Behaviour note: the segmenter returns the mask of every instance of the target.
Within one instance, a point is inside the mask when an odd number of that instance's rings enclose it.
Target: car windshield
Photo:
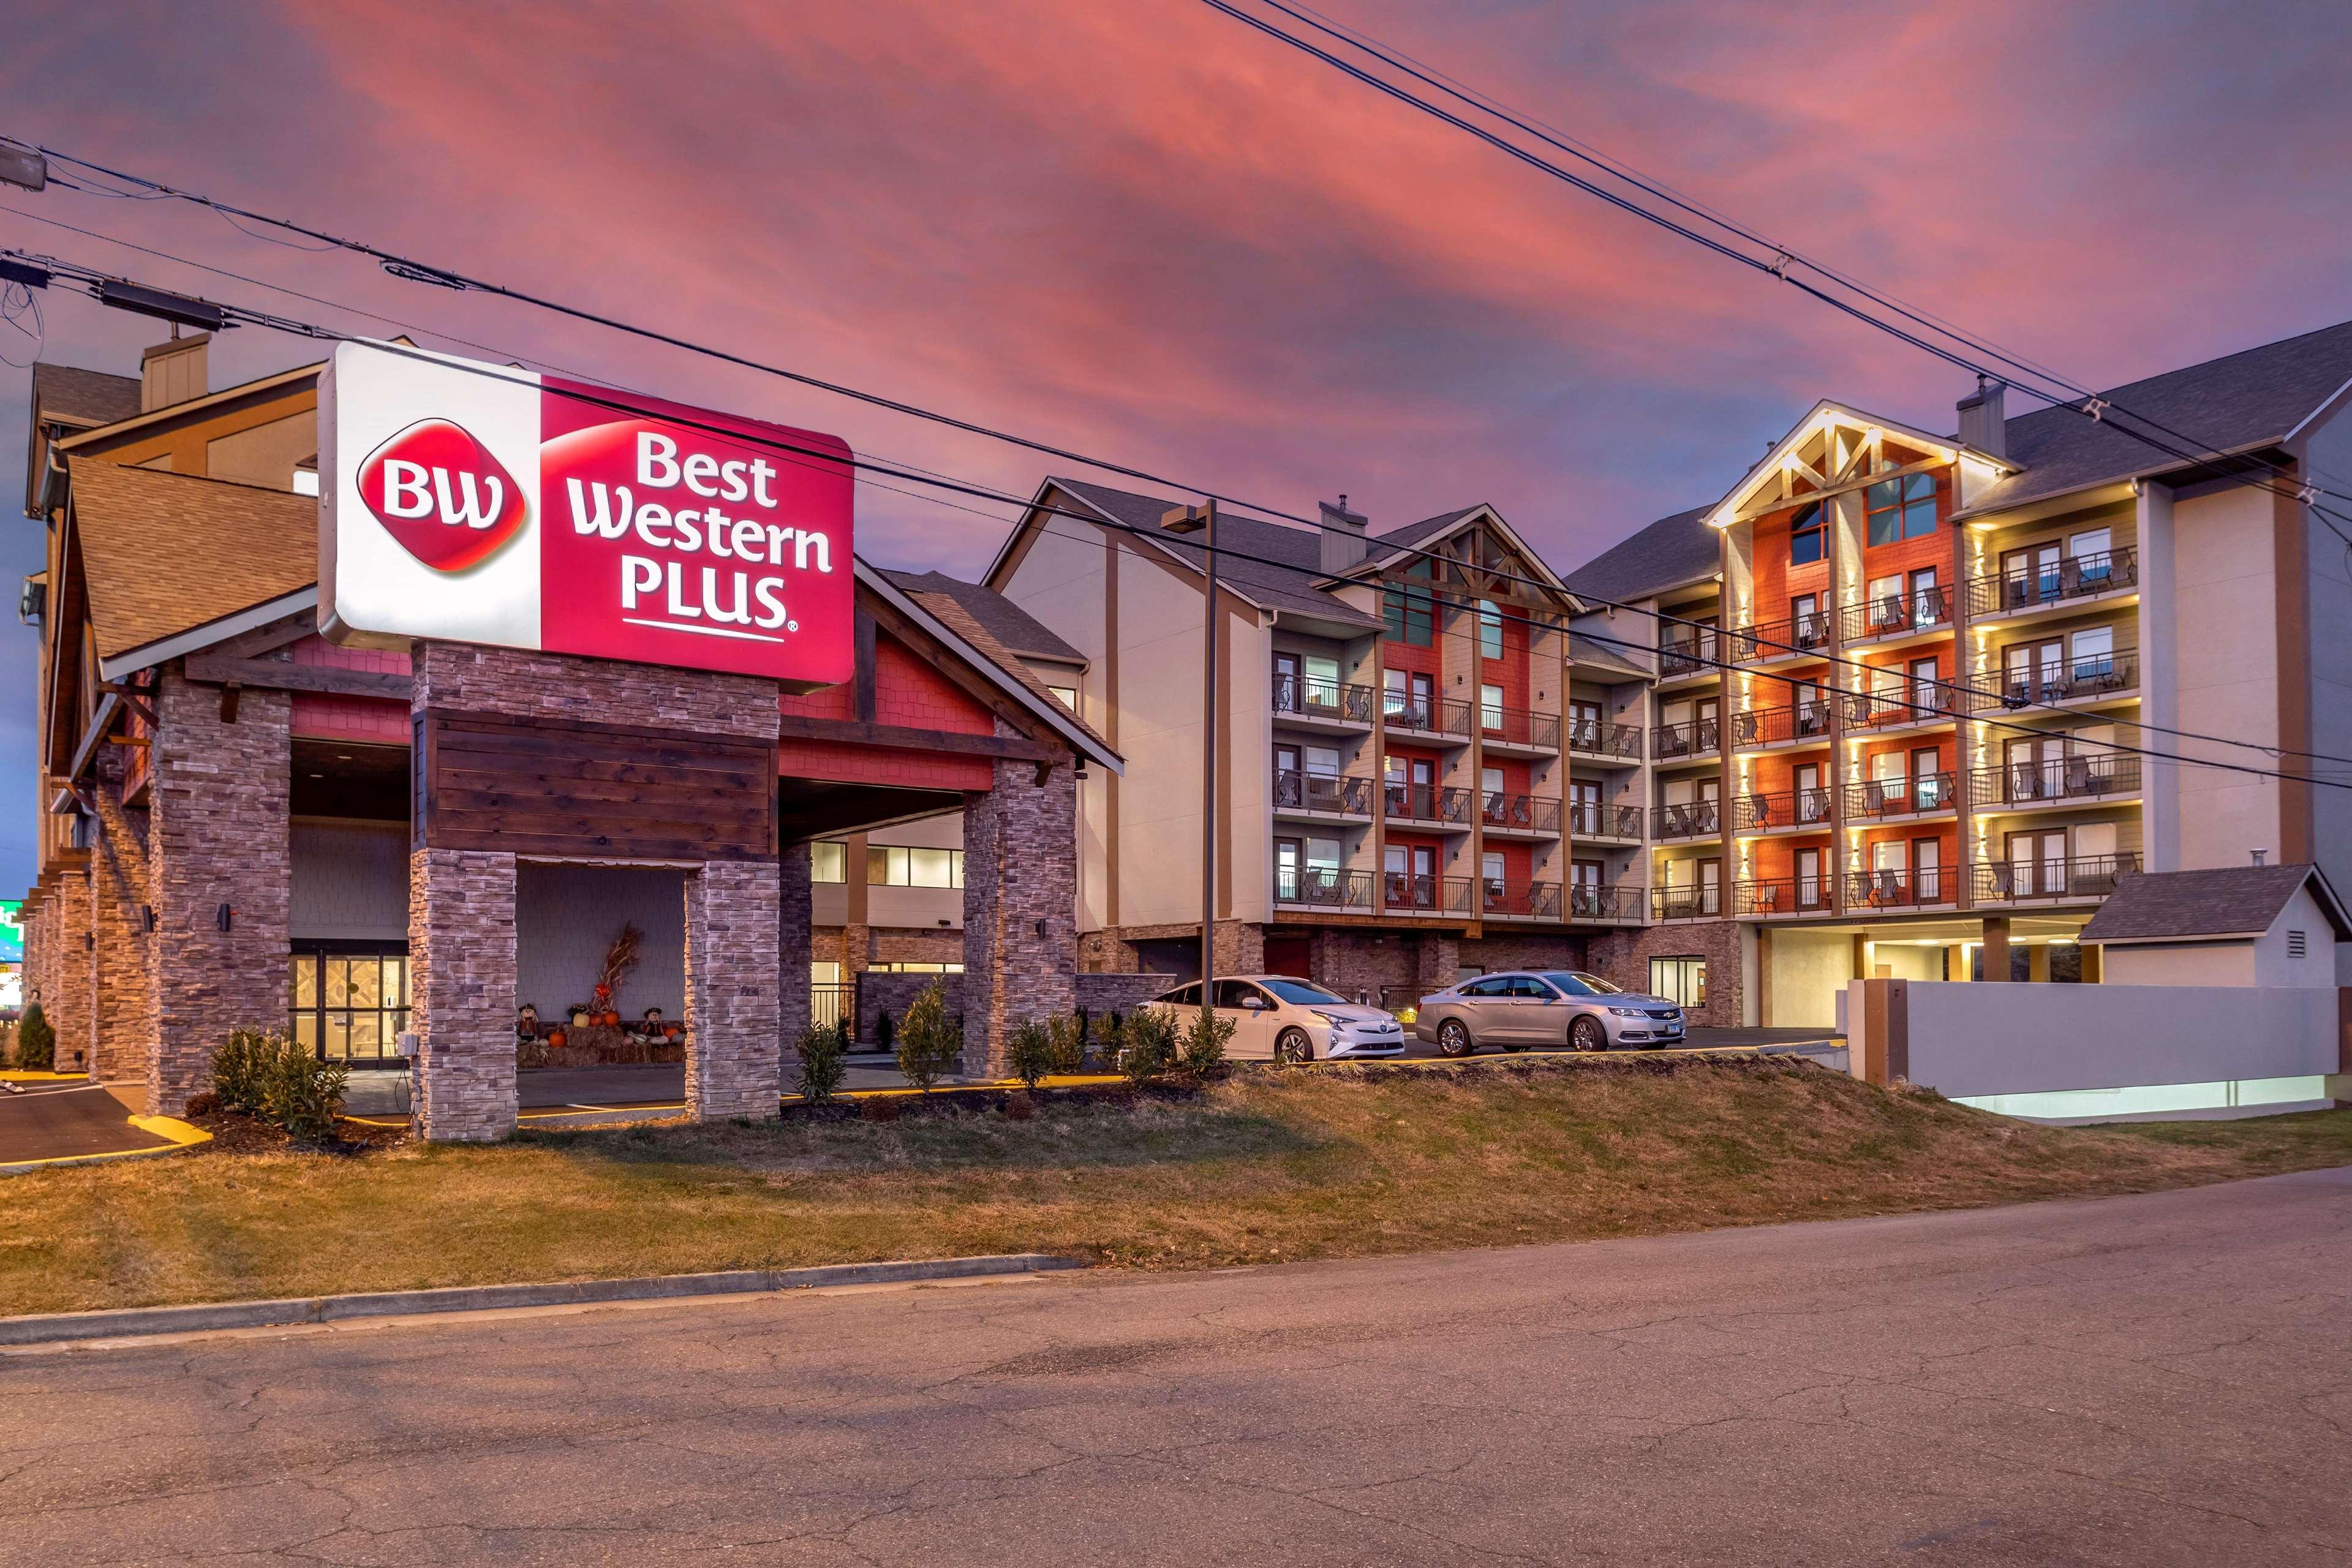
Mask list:
[[[1622,989],[1599,976],[1579,972],[1551,972],[1542,977],[1567,995],[1601,995],[1620,994]]]
[[[1345,1005],[1342,998],[1303,981],[1283,977],[1265,977],[1258,983],[1283,1002],[1304,1005]]]

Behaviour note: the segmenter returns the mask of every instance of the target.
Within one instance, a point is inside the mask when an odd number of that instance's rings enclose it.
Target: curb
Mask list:
[[[1086,1260],[1045,1253],[835,1265],[775,1270],[747,1270],[561,1283],[456,1288],[0,1318],[0,1346],[20,1346],[259,1327],[306,1326],[352,1319],[787,1291],[835,1286],[1013,1275],[1084,1268]]]
[[[129,1125],[172,1141],[162,1147],[98,1152],[82,1154],[47,1157],[0,1164],[0,1177],[107,1163],[162,1157],[175,1154],[212,1140],[214,1135],[180,1120],[161,1117],[128,1116]]]

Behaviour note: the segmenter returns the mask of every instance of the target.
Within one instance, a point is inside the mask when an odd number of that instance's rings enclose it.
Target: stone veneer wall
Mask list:
[[[688,879],[685,890],[686,942],[686,1097],[690,1114],[698,1120],[730,1118],[772,1120],[781,1115],[781,1010],[778,931],[780,928],[779,872],[775,862],[713,861]],[[792,988],[807,1004],[805,978]]]
[[[55,1031],[55,1068],[64,1073],[86,1069],[91,1049],[92,987],[94,970],[89,947],[90,909],[89,873],[83,865],[59,870],[56,888],[58,912],[51,986],[45,995],[45,1012]]]
[[[1700,956],[1706,961],[1707,1005],[1686,1009],[1689,1024],[1707,1027],[1741,1027],[1746,1000],[1746,980],[1740,927],[1734,920],[1710,920],[1659,925],[1635,930],[1596,934],[1591,941],[1589,968],[1629,991],[1647,992],[1650,985],[1649,960],[1658,956]]]
[[[1139,1004],[1150,1001],[1181,983],[1177,976],[1140,973],[1081,973],[1075,978],[1075,1005],[1093,1016],[1117,1012],[1123,1016]]]
[[[287,1016],[290,859],[288,801],[290,766],[289,694],[255,689],[242,692],[235,722],[223,721],[219,689],[192,685],[174,668],[163,673],[154,697],[159,723],[151,746],[149,859],[154,931],[154,1044],[145,1062],[149,1113],[176,1116],[209,1081],[211,1053],[238,1026],[284,1029]],[[233,909],[229,931],[220,931],[216,913],[223,903]]]
[[[1076,786],[1073,763],[1066,757],[1045,768],[1028,762],[996,761],[989,795],[968,805],[965,815],[965,1072],[970,1076],[1003,1077],[1009,1032],[1024,1021],[1073,1009],[1076,961]],[[1019,733],[999,718],[996,733],[1010,738]]]
[[[1459,972],[1462,943],[1451,933],[1386,933],[1339,928],[1321,928],[1310,932],[1310,980],[1352,1001],[1360,994],[1376,1006],[1391,990],[1417,996],[1452,984]]]
[[[411,1028],[419,1037],[412,1106],[418,1131],[428,1140],[487,1142],[508,1138],[517,1126],[515,858],[511,854],[422,847],[411,855],[409,951],[412,1002]]]
[[[147,811],[122,804],[122,759],[110,749],[99,759],[99,779],[95,794],[100,826],[91,858],[92,929],[96,937],[93,1077],[112,1080],[143,1075],[155,1031],[152,939],[143,925],[143,908],[151,903]]]
[[[868,1047],[878,1044],[878,1015],[887,1012],[895,1026],[902,1022],[908,1006],[934,982],[940,983],[946,1009],[950,1017],[964,1015],[969,1047],[972,1024],[966,1008],[966,975],[951,973],[900,973],[866,970],[856,975],[855,1039]]]
[[[779,1010],[781,1047],[790,1052],[813,1021],[811,966],[814,959],[810,846],[804,843],[784,847],[778,862],[779,969],[780,991]]]

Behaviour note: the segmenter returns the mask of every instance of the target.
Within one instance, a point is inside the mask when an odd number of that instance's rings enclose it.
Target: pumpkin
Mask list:
[[[566,1046],[567,1035],[564,1029],[559,1027],[550,1031],[546,1037],[546,1044],[551,1049],[562,1049]]]

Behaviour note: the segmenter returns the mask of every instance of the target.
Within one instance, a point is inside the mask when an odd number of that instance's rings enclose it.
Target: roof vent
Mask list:
[[[1318,502],[1321,571],[1333,576],[1349,571],[1362,562],[1368,554],[1368,516],[1349,510],[1346,493],[1341,492],[1337,502]]]
[[[2265,865],[2267,851],[2266,847],[2253,847],[2250,851],[2252,864],[2257,868]]]
[[[1977,392],[1957,404],[1958,418],[1958,438],[1962,445],[1997,458],[2006,458],[2004,400],[2006,383],[1979,376]]]

